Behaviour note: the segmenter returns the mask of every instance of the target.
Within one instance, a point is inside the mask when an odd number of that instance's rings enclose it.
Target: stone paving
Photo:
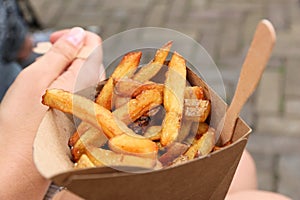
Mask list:
[[[267,18],[273,23],[277,33],[277,43],[270,61],[261,81],[258,89],[248,102],[241,114],[254,130],[247,147],[256,161],[259,179],[259,188],[282,193],[295,199],[300,199],[300,83],[300,3],[296,0],[193,0],[121,0],[117,1],[107,0],[89,0],[85,1],[77,0],[68,1],[62,0],[30,0],[39,19],[46,28],[58,29],[75,26],[82,26],[99,33],[104,40],[117,33],[133,28],[150,26],[170,28],[181,32],[191,37],[203,45],[214,60],[222,73],[227,93],[227,101],[230,102],[238,79],[239,71],[248,48],[256,26],[260,19]]]

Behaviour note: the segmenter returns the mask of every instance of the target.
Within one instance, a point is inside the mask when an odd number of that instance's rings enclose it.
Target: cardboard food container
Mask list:
[[[74,120],[62,112],[56,110],[50,109],[44,118],[39,128],[34,144],[34,161],[40,173],[46,178],[51,180],[57,185],[66,187],[70,191],[86,199],[99,199],[103,200],[108,199],[165,199],[186,199],[213,200],[224,199],[236,170],[240,159],[247,142],[248,135],[252,131],[240,117],[237,121],[232,144],[212,153],[207,156],[198,158],[183,164],[173,166],[159,170],[140,173],[133,173],[123,172],[107,167],[83,169],[74,169],[68,144],[68,140],[75,130]],[[224,115],[227,106],[223,100],[200,78],[194,72],[187,68],[187,79],[192,85],[203,86],[207,97],[211,100],[212,106],[210,120],[210,125],[215,128]]]

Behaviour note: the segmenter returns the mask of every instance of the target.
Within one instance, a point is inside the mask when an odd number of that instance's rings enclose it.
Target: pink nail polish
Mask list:
[[[75,46],[78,46],[83,40],[85,36],[85,33],[84,29],[83,29],[79,27],[74,27],[76,28],[72,28],[68,34],[66,39],[72,44]]]

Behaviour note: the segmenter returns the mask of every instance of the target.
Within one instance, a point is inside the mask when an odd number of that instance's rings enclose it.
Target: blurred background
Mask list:
[[[81,26],[100,35],[103,40],[119,32],[134,28],[153,26],[173,29],[185,34],[197,41],[205,48],[216,63],[224,79],[227,95],[226,100],[229,104],[233,95],[243,61],[249,46],[257,24],[261,19],[266,18],[272,22],[277,32],[277,42],[270,61],[257,90],[248,102],[241,114],[243,118],[253,129],[247,148],[253,156],[256,162],[260,189],[282,193],[294,199],[300,199],[300,72],[300,2],[296,0],[137,0],[121,0],[115,1],[107,0],[26,0],[20,1],[26,17],[31,23],[32,31],[44,30],[49,31],[76,26]]]

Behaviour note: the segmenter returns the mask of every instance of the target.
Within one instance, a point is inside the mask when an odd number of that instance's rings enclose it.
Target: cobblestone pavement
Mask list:
[[[258,89],[246,105],[242,113],[243,118],[253,127],[253,133],[250,138],[247,148],[253,155],[257,165],[259,178],[259,188],[279,192],[295,199],[300,199],[300,88],[300,20],[300,3],[296,0],[193,0],[121,0],[117,1],[107,0],[88,0],[84,1],[78,0],[67,1],[63,0],[31,0],[34,9],[39,19],[45,27],[57,29],[74,26],[80,26],[87,27],[97,32],[105,39],[116,33],[133,28],[149,26],[155,26],[173,29],[186,34],[202,44],[212,57],[220,69],[224,79],[227,93],[227,99],[229,103],[237,82],[239,71],[253,35],[256,25],[260,19],[267,18],[273,23],[277,32],[277,43],[267,69],[264,74]]]

